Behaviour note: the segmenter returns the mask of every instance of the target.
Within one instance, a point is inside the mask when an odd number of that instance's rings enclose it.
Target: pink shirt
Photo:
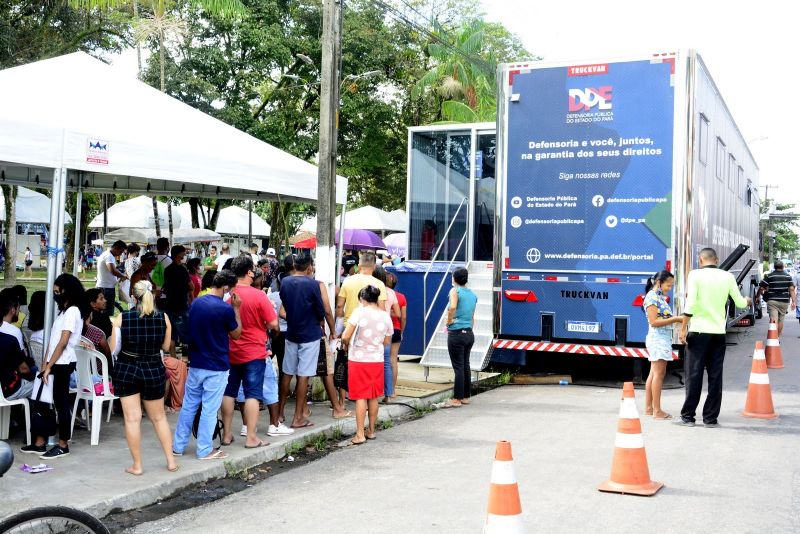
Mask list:
[[[348,320],[348,324],[356,326],[356,331],[352,340],[348,356],[349,360],[357,362],[371,363],[384,362],[384,341],[386,336],[391,336],[393,332],[392,324],[388,311],[362,306],[355,309]]]
[[[277,315],[270,301],[264,292],[250,285],[238,284],[233,291],[241,298],[240,316],[242,327],[242,333],[239,339],[230,339],[230,351],[229,358],[231,364],[242,364],[251,361],[266,358],[267,324],[277,320]]]

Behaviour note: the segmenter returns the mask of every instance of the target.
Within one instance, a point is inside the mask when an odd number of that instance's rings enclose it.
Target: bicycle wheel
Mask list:
[[[43,533],[109,534],[108,529],[96,518],[85,512],[68,507],[54,506],[50,506],[31,509],[7,518],[0,523],[0,534],[36,534]]]

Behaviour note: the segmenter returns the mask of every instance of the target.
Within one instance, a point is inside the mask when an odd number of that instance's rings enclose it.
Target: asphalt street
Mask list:
[[[719,428],[686,428],[643,417],[644,438],[652,477],[666,485],[656,496],[648,498],[597,492],[597,485],[609,477],[621,391],[614,388],[567,386],[506,386],[478,396],[469,407],[438,411],[426,417],[380,432],[377,439],[361,446],[349,446],[318,461],[271,478],[251,488],[208,505],[178,513],[160,521],[141,524],[132,533],[260,532],[295,533],[318,531],[361,533],[480,532],[485,518],[490,475],[496,440],[509,439],[512,443],[526,532],[740,532],[777,533],[800,532],[800,401],[798,383],[800,376],[800,328],[796,321],[788,323],[782,342],[786,368],[770,371],[773,399],[781,418],[771,421],[741,418],[756,334],[766,336],[766,320],[755,327],[729,339],[739,343],[727,349],[724,396]],[[668,412],[679,413],[684,390],[665,391],[663,405]],[[644,391],[637,389],[637,405],[642,412]]]

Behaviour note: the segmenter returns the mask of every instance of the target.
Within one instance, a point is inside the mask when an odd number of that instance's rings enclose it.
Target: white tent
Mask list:
[[[360,229],[378,232],[394,232],[407,230],[407,225],[404,221],[404,212],[402,218],[395,212],[391,213],[371,206],[364,206],[345,213],[345,229]],[[317,221],[316,216],[306,219],[299,228],[299,231],[316,233]],[[337,219],[336,227],[338,228],[339,224]]]
[[[13,185],[48,187],[54,189],[50,217],[50,246],[55,258],[48,262],[48,291],[52,286],[63,259],[64,219],[59,207],[64,205],[67,190],[193,197],[208,197],[309,202],[317,200],[318,169],[313,165],[240,131],[137,80],[123,76],[104,63],[84,53],[78,52],[0,71],[0,177],[0,181]],[[336,182],[336,201],[344,204],[347,194],[347,181],[339,176]],[[52,323],[53,303],[48,299],[45,316],[46,333]],[[335,266],[321,266],[321,272],[334,277]]]
[[[104,238],[105,244],[110,244],[117,240],[122,240],[129,244],[133,242],[146,245],[155,245],[158,238],[153,228],[122,228],[105,234]],[[217,233],[213,231],[204,229],[182,228],[175,228],[173,234],[172,245],[179,244],[186,244],[198,242],[211,242],[220,240],[221,236]]]
[[[238,206],[230,206],[220,210],[215,232],[224,235],[248,236],[248,218],[249,214],[248,210]],[[269,237],[271,229],[270,225],[254,212],[252,215],[252,237]],[[188,202],[178,205],[177,209],[181,216],[181,227],[186,228],[191,228],[191,209]],[[203,216],[200,212],[201,206],[198,206],[198,215],[200,226],[203,227]],[[207,222],[210,218],[209,211],[205,205],[201,208],[205,214]],[[172,212],[175,213],[175,207]]]
[[[107,210],[108,228],[155,228],[152,198],[145,196],[138,196],[112,205]],[[168,212],[166,203],[157,201],[160,228],[165,236],[168,232]],[[103,213],[101,212],[87,226],[91,228],[103,228]],[[173,228],[181,227],[182,216],[174,206],[173,209]]]
[[[34,182],[37,177],[44,186],[53,182],[42,170],[62,168],[76,171],[67,188],[76,189],[79,182],[87,189],[124,193],[128,192],[185,196],[219,196],[232,198],[304,200],[317,200],[317,167],[236,129],[137,80],[123,76],[104,63],[80,52],[58,57],[0,71],[0,101],[7,104],[0,107],[0,162],[22,164],[23,168],[0,165],[7,181]],[[346,180],[340,177],[337,181],[337,203],[346,200]]]
[[[17,193],[15,204],[16,223],[48,224],[50,221],[50,198],[43,194],[24,187],[19,187]],[[4,196],[0,195],[0,220],[4,220],[6,216]],[[70,216],[65,210],[64,215],[66,224],[73,222]]]

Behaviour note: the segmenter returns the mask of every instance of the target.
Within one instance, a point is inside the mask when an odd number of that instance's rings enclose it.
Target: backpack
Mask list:
[[[219,440],[219,444],[215,448],[220,448],[222,444],[223,424],[217,415],[216,424],[213,431],[212,436],[212,448],[214,440]],[[196,440],[197,439],[202,409],[202,404],[196,412],[192,426],[192,434]]]
[[[154,285],[159,288],[162,288],[164,283],[164,275],[165,269],[162,261],[163,258],[158,260],[151,274],[151,279]]]

